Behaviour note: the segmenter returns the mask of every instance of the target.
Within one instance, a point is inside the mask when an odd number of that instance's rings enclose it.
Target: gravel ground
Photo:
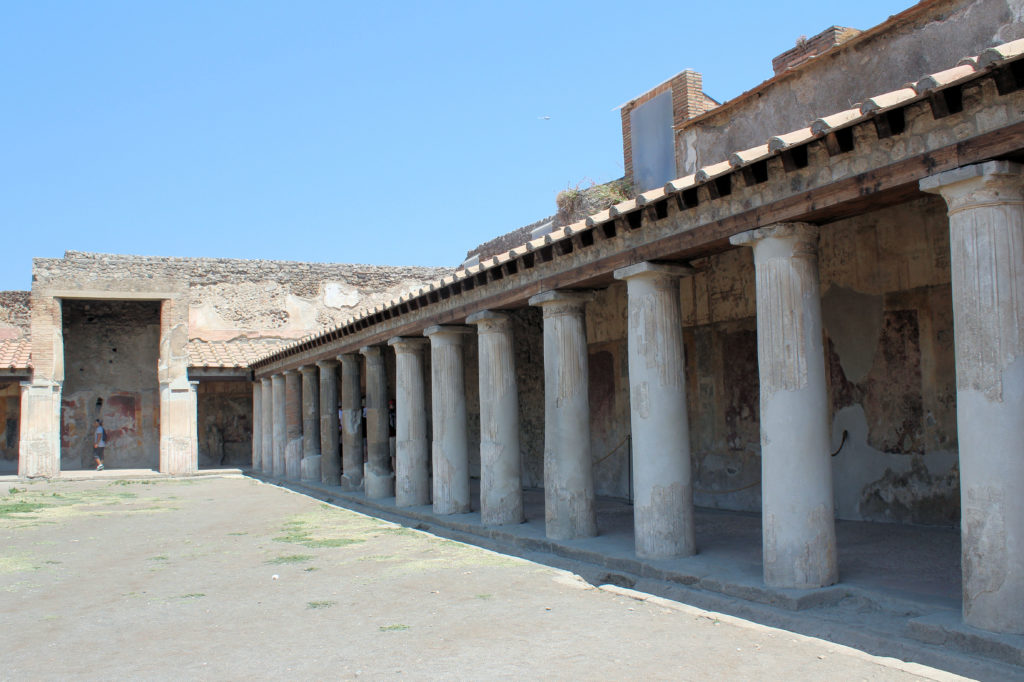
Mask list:
[[[570,573],[441,538],[328,505],[284,489],[240,477],[133,481],[108,480],[19,483],[0,493],[0,630],[3,640],[0,678],[7,680],[72,679],[480,679],[484,678],[845,680],[960,679],[945,672],[861,653],[841,646],[609,586],[596,588]]]

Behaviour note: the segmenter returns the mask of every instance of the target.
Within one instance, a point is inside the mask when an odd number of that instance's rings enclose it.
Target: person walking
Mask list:
[[[96,463],[96,470],[104,470],[103,460],[104,450],[107,444],[107,435],[100,419],[95,420],[96,427],[94,439],[94,459]]]

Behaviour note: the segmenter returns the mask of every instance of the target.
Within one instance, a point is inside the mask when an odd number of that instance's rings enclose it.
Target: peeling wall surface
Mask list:
[[[198,454],[200,467],[236,466],[248,466],[252,460],[252,427],[253,423],[252,384],[247,381],[214,381],[200,381],[197,388]]]
[[[19,381],[9,382],[0,381],[0,472],[9,474],[17,472],[20,408],[20,390]]]
[[[61,469],[92,468],[93,464],[94,420],[100,418],[108,435],[105,464],[114,468],[156,468],[158,464],[159,405],[157,372],[160,332],[160,303],[151,301],[64,301],[62,307],[65,378],[63,388],[61,416]]]
[[[1024,7],[1022,0],[978,0],[971,2],[950,1],[933,4],[896,25],[875,35],[856,40],[771,81],[753,97],[728,102],[676,133],[676,166],[680,176],[695,172],[699,167],[727,160],[731,153],[764,144],[769,135],[785,133],[807,126],[817,117],[853,108],[867,98],[899,88],[928,74],[949,68],[965,55],[977,55],[987,47],[1024,37],[1024,27],[1020,20]],[[714,83],[707,82],[704,86],[713,97]]]

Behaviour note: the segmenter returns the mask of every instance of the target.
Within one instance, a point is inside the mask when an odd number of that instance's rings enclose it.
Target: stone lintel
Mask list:
[[[464,325],[433,325],[425,329],[423,333],[427,338],[435,335],[458,335],[471,333],[474,328]]]
[[[645,275],[650,276],[659,276],[680,277],[693,275],[696,271],[692,268],[685,265],[674,263],[660,263],[649,261],[645,261],[618,269],[613,272],[613,277],[618,280],[627,280],[633,277],[641,276]]]
[[[763,239],[778,238],[782,239],[795,237],[807,240],[817,240],[819,226],[809,223],[795,222],[779,223],[747,231],[731,236],[729,240],[733,246],[752,246]]]

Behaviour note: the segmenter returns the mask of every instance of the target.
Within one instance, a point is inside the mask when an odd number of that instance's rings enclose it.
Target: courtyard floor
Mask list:
[[[4,480],[0,498],[0,630],[4,634],[0,680],[71,679],[479,679],[483,678],[857,680],[955,679],[950,673],[853,649],[612,585],[595,585],[575,573],[447,539],[337,507],[287,489],[237,475],[176,479],[154,477],[129,480],[110,472],[108,476],[33,482]]]

